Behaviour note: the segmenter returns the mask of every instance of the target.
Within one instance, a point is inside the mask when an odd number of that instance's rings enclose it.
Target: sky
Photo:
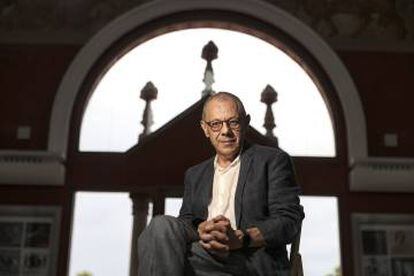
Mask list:
[[[151,80],[158,89],[158,97],[152,104],[154,124],[151,129],[156,130],[200,99],[204,85],[202,81],[206,62],[201,57],[202,48],[212,39],[219,49],[217,60],[213,61],[215,77],[214,90],[232,92],[240,97],[252,118],[251,125],[261,132],[265,132],[263,125],[265,105],[259,101],[262,90],[269,84],[278,92],[278,102],[272,106],[277,127],[274,131],[279,140],[279,146],[293,156],[335,156],[335,144],[332,123],[327,107],[317,87],[305,70],[288,55],[274,46],[253,36],[233,31],[218,29],[190,29],[164,34],[139,45],[114,62],[102,76],[92,94],[82,121],[80,140],[80,151],[96,151],[123,152],[135,145],[142,130],[141,120],[145,104],[140,98],[140,90]],[[132,229],[131,202],[126,193],[95,193],[79,192],[76,196],[70,263],[70,276],[84,270],[92,272],[96,276],[128,275],[131,233]],[[305,207],[306,216],[303,227],[301,250],[304,257],[305,276],[323,276],[332,271],[339,263],[339,248],[337,203],[335,197],[302,197],[302,203]],[[180,199],[166,201],[166,213],[176,215],[181,204]]]
[[[70,256],[69,276],[73,276],[82,271],[88,271],[93,273],[93,276],[129,276],[129,257],[131,244],[132,222],[132,203],[127,193],[85,193],[76,193]]]

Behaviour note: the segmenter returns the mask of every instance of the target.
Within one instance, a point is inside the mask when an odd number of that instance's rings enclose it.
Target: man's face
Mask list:
[[[201,123],[202,128],[207,138],[209,138],[218,155],[227,158],[232,158],[236,157],[240,150],[244,137],[245,129],[248,123],[248,118],[240,118],[237,105],[232,99],[214,99],[209,102],[206,108],[205,117]],[[214,125],[220,125],[220,122],[223,122],[220,130],[215,129]],[[237,123],[239,123],[239,127],[237,127]]]

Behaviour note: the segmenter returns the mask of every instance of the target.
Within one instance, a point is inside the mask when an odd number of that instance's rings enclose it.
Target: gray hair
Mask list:
[[[208,104],[212,101],[215,100],[221,101],[230,100],[236,103],[240,119],[245,119],[247,115],[243,104],[239,98],[233,94],[228,92],[219,92],[217,93],[212,95],[208,97],[204,104],[202,114],[202,120],[204,120],[206,116],[206,112]]]

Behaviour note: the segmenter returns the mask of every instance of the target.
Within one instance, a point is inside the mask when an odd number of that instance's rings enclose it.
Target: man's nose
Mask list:
[[[228,135],[232,133],[232,131],[230,127],[229,128],[229,123],[227,122],[223,122],[223,127],[222,125],[221,133],[224,135]]]

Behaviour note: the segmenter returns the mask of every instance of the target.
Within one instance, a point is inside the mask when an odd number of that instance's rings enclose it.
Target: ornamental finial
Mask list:
[[[205,88],[202,92],[202,97],[216,93],[213,91],[212,86],[214,82],[214,73],[212,65],[212,61],[218,58],[218,49],[216,45],[215,45],[213,41],[209,41],[203,48],[201,57],[207,62],[204,74],[203,82],[205,83]]]
[[[267,85],[261,94],[261,102],[265,103],[267,107],[266,110],[265,118],[264,123],[263,125],[266,130],[266,132],[265,136],[274,139],[278,140],[277,139],[273,132],[273,130],[276,126],[274,117],[272,109],[272,104],[273,104],[278,101],[277,100],[277,93],[273,87],[269,85]]]
[[[157,89],[152,82],[147,82],[143,89],[141,91],[140,98],[147,102],[143,113],[143,117],[141,123],[144,127],[143,131],[139,136],[139,141],[143,138],[150,133],[150,127],[151,127],[153,123],[153,119],[151,107],[151,101],[155,100],[157,97],[158,91]]]

